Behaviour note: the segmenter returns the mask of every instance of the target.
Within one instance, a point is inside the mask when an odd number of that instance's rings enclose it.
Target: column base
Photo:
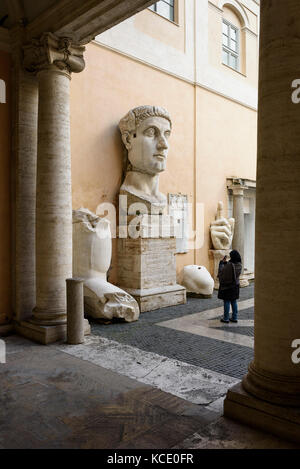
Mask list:
[[[240,383],[228,390],[226,398],[224,402],[224,416],[240,422],[247,425],[300,444],[300,407],[286,407],[273,404],[256,398],[245,391]]]
[[[240,287],[243,288],[249,286],[249,281],[247,277],[247,275],[246,277],[243,273],[240,277]]]
[[[176,284],[174,285],[157,288],[147,289],[132,289],[121,287],[122,288],[135,298],[140,308],[140,313],[158,309],[171,306],[174,306],[186,303],[186,289],[180,285]]]
[[[45,345],[59,341],[66,340],[67,334],[67,325],[65,324],[49,326],[43,326],[27,321],[22,321],[19,323],[15,321],[15,329],[18,334],[35,342]],[[88,336],[91,332],[90,324],[86,318],[84,321],[84,334]]]

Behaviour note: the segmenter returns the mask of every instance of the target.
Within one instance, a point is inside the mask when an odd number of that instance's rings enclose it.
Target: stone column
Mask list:
[[[245,233],[244,210],[244,191],[246,188],[241,182],[236,184],[234,183],[228,188],[232,190],[233,198],[233,217],[235,220],[235,226],[232,244],[232,248],[236,250],[240,253],[242,260],[244,266],[244,243]],[[241,287],[245,287],[249,285],[248,281],[243,275],[244,267],[240,279],[240,283]]]
[[[59,339],[65,335],[66,323],[66,279],[72,276],[72,212],[71,179],[70,130],[70,116],[69,101],[71,72],[80,72],[84,67],[83,52],[85,47],[74,45],[70,39],[56,37],[50,33],[46,33],[39,39],[24,47],[24,60],[25,68],[37,74],[39,83],[38,140],[36,218],[36,304],[30,324],[22,324],[24,334],[45,343]],[[53,326],[52,330],[48,326]]]
[[[299,235],[300,231],[300,135],[297,130],[300,126],[300,104],[293,103],[291,83],[299,77],[300,35],[300,4],[298,0],[264,0],[261,4],[261,18],[258,145],[256,236],[255,332],[255,355],[242,386],[238,385],[228,392],[224,407],[225,415],[281,436],[300,442],[300,363],[292,359],[292,354],[297,355],[293,342],[300,337],[300,313],[299,278],[298,272],[300,263]]]
[[[67,344],[80,344],[84,342],[84,295],[83,290],[84,286],[83,284],[84,280],[79,278],[71,278],[66,280],[67,298]]]
[[[13,242],[13,302],[14,320],[19,321],[24,320],[31,316],[32,310],[35,305],[35,222],[36,200],[36,178],[37,144],[38,106],[38,82],[36,77],[24,70],[22,45],[24,38],[24,28],[19,25],[12,29],[10,35],[12,46],[13,68],[12,74],[13,80],[12,144],[12,182]]]

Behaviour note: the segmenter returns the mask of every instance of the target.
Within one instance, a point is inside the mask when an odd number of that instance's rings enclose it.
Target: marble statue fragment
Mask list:
[[[234,231],[235,222],[234,218],[226,219],[223,213],[223,202],[219,202],[216,216],[215,221],[211,223],[210,228],[210,232],[213,246],[215,250],[223,250],[230,249],[231,247]]]
[[[211,296],[213,292],[214,288],[214,281],[207,269],[203,266],[193,265],[189,265],[184,267],[183,272],[183,279],[182,283],[185,287],[188,293],[192,293],[207,296]]]
[[[142,312],[150,311],[164,307],[186,303],[186,289],[182,286],[177,284],[176,275],[176,243],[174,217],[166,213],[167,198],[159,189],[159,175],[165,170],[169,147],[168,140],[170,136],[172,125],[169,113],[163,107],[146,105],[137,107],[129,111],[120,121],[119,126],[126,152],[124,168],[125,172],[125,178],[120,189],[119,208],[118,273],[118,280],[120,288],[124,289],[136,299]],[[126,198],[126,204],[121,203]]]
[[[85,311],[90,317],[105,319],[120,318],[130,322],[138,320],[140,312],[139,307],[135,299],[129,294],[111,283],[107,282],[107,272],[110,266],[112,250],[110,223],[107,219],[101,218],[91,212],[87,209],[82,208],[78,210],[73,210],[73,276],[83,278],[84,280],[84,293]]]
[[[167,204],[167,197],[159,191],[159,176],[166,168],[166,164],[169,146],[168,141],[171,131],[172,125],[170,115],[164,108],[157,106],[140,106],[129,111],[121,120],[119,126],[126,152],[125,163],[124,167],[125,173],[125,178],[120,190],[120,194],[128,195],[130,203],[135,203],[142,202],[147,209],[146,214],[151,208],[152,212],[156,209],[156,213],[162,214]]]

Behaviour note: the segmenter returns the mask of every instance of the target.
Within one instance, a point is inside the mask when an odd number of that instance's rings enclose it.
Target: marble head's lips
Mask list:
[[[154,154],[153,156],[158,158],[159,159],[164,160],[162,159],[166,159],[167,156],[164,154],[160,153],[158,154]]]

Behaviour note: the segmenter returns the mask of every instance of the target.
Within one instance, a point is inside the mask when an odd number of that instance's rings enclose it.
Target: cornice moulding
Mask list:
[[[213,3],[214,2],[208,1],[208,3],[209,7],[210,7],[215,10],[220,14],[222,15],[223,14],[223,10]]]

